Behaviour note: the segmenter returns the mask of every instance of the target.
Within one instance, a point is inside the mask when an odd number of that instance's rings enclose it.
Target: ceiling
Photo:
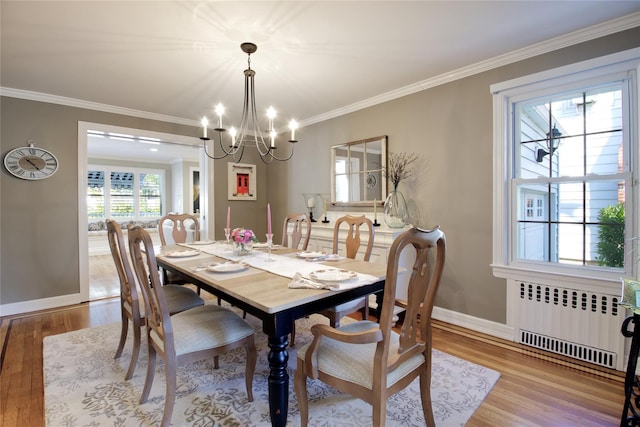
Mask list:
[[[396,96],[420,90],[426,81],[452,75],[473,66],[549,40],[631,14],[632,26],[640,25],[640,1],[258,1],[1,1],[1,27],[0,85],[4,94],[37,93],[60,97],[122,109],[136,115],[195,125],[204,115],[215,121],[213,107],[220,101],[228,108],[227,122],[238,124],[242,106],[243,71],[247,66],[247,57],[239,48],[244,41],[257,43],[258,51],[251,56],[251,68],[256,71],[256,96],[259,115],[271,104],[278,110],[281,125],[294,118],[303,125]]]

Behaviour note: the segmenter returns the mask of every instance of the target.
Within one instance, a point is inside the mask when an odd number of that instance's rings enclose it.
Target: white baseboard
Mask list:
[[[507,325],[475,317],[465,314],[441,308],[437,306],[433,308],[432,318],[458,326],[496,337],[511,341],[514,341],[514,332],[513,328]]]
[[[73,294],[53,297],[7,304],[0,304],[0,316],[6,316],[31,312],[41,310],[42,310],[55,308],[82,303],[80,293]]]

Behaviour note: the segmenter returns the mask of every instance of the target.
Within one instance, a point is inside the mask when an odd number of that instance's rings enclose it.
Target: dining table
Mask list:
[[[289,397],[288,352],[288,338],[295,320],[351,300],[375,294],[378,306],[381,306],[386,272],[386,264],[369,262],[341,257],[336,255],[329,257],[325,254],[294,250],[273,245],[269,250],[265,245],[246,256],[235,256],[229,243],[204,241],[167,246],[163,246],[156,255],[158,266],[183,277],[188,281],[262,321],[262,330],[267,335],[269,352],[267,358],[269,366],[268,387],[269,413],[272,426],[285,426],[287,422]],[[317,283],[323,288],[314,288]],[[303,287],[292,287],[300,283]]]

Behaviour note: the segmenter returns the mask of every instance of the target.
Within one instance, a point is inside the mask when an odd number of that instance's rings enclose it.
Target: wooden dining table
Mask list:
[[[298,289],[288,288],[292,279],[261,269],[259,264],[235,273],[215,273],[201,268],[212,263],[226,261],[215,255],[201,251],[197,256],[187,257],[170,257],[162,255],[174,251],[187,249],[182,246],[164,246],[157,257],[159,267],[178,274],[199,287],[261,320],[263,331],[268,337],[269,354],[267,359],[269,364],[268,393],[270,416],[272,426],[285,426],[287,422],[289,393],[289,376],[287,372],[288,356],[288,338],[295,320],[354,299],[376,293],[378,305],[381,306],[387,265],[344,258],[336,261],[317,262],[318,269],[328,268],[337,268],[374,276],[376,281],[370,284],[345,290],[336,291],[321,289]],[[272,250],[273,256],[296,256],[296,252],[286,248]]]

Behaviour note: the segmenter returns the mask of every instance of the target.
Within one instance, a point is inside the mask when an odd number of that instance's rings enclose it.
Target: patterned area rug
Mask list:
[[[165,387],[163,364],[159,362],[149,400],[143,405],[138,404],[146,369],[146,344],[143,345],[134,377],[128,381],[123,380],[130,359],[131,339],[119,361],[113,359],[119,337],[120,323],[105,325],[44,338],[45,417],[47,426],[157,426],[162,418]],[[212,360],[204,360],[178,369],[177,397],[172,419],[173,426],[270,426],[268,404],[268,387],[267,340],[257,319],[247,315],[247,320],[255,327],[258,359],[254,381],[254,402],[248,402],[244,382],[244,351],[238,350],[221,357],[219,370],[213,370]],[[435,419],[438,426],[463,426],[499,379],[499,373],[436,350],[433,354],[432,396]],[[364,402],[340,393],[318,381],[308,381],[310,404],[310,426],[371,426],[371,407]],[[408,388],[390,398],[388,402],[387,426],[424,426],[418,382],[417,378]],[[289,350],[290,395],[288,425],[295,426],[300,424],[299,413],[293,389],[293,379],[296,361],[296,348]],[[313,324],[327,321],[323,316],[316,315],[296,321],[296,347],[302,346],[311,340],[309,328]]]

